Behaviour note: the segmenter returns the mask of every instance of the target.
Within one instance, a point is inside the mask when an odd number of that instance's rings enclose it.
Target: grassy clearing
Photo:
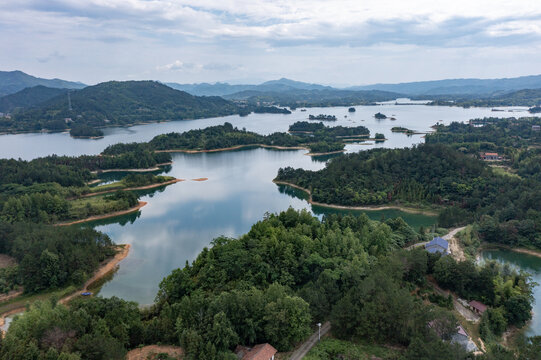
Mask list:
[[[20,308],[26,307],[38,300],[41,301],[48,300],[53,298],[57,300],[74,292],[78,289],[74,286],[68,286],[68,287],[51,291],[44,292],[36,294],[24,294],[13,299],[0,304],[0,314],[6,313]]]
[[[310,351],[304,358],[306,360],[329,360],[333,359],[354,360],[369,360],[373,355],[383,359],[398,359],[400,353],[396,350],[390,349],[379,345],[356,343],[330,338],[325,338],[313,348]]]
[[[494,174],[501,176],[505,176],[518,179],[522,179],[521,178],[518,174],[511,172],[509,168],[505,167],[497,166],[491,166],[492,170],[493,170]]]
[[[145,177],[144,175],[136,174],[131,174],[131,176],[125,178],[119,181],[103,185],[100,185],[93,188],[92,189],[93,192],[100,192],[114,190],[120,190],[128,188],[133,187],[145,186],[170,181],[176,178],[169,176],[156,176],[152,175]],[[138,182],[130,181],[129,179],[137,176],[142,180]]]
[[[463,248],[466,258],[471,259],[475,259],[481,245],[481,242],[475,225],[468,225],[465,229],[456,234],[456,237],[459,239],[460,245]]]
[[[99,195],[97,196],[77,199],[70,202],[71,205],[69,213],[70,219],[83,219],[90,216],[107,214],[131,208],[128,202],[123,199],[119,200],[113,200],[109,199],[104,195]]]

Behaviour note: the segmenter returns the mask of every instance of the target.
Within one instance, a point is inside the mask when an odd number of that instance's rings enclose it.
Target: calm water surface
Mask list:
[[[110,235],[117,244],[128,243],[133,245],[129,255],[121,264],[118,273],[100,290],[103,296],[117,296],[144,304],[152,303],[161,280],[173,270],[194,259],[204,246],[208,246],[212,239],[221,235],[235,237],[247,232],[254,223],[262,219],[266,212],[279,212],[291,206],[296,209],[308,208],[316,216],[345,211],[310,206],[302,192],[271,183],[278,169],[287,166],[316,170],[324,168],[326,158],[316,159],[304,155],[305,151],[280,151],[265,149],[251,149],[241,151],[199,154],[173,154],[173,165],[167,169],[169,175],[188,180],[156,191],[141,193],[141,199],[149,203],[138,213],[93,223],[94,227]],[[347,151],[354,152],[375,147],[404,147],[423,142],[422,135],[409,136],[389,131],[394,126],[401,126],[422,132],[430,131],[430,127],[437,122],[467,121],[472,118],[491,116],[524,116],[528,114],[524,108],[517,112],[492,112],[488,109],[473,108],[469,109],[390,104],[377,106],[356,106],[356,113],[349,113],[346,107],[324,108],[310,108],[305,112],[296,109],[291,115],[263,114],[252,114],[246,117],[233,116],[189,121],[180,121],[121,128],[108,128],[104,139],[96,140],[73,139],[67,133],[0,135],[0,157],[29,159],[52,154],[65,155],[98,154],[108,145],[120,142],[147,141],[159,134],[175,131],[179,132],[229,122],[238,127],[264,134],[287,130],[290,124],[321,113],[336,115],[339,120],[328,125],[367,126],[372,133],[381,132],[390,140],[380,144],[368,143],[347,145]],[[392,210],[367,212],[374,219],[402,216],[407,222],[416,228],[433,224],[435,218]],[[372,116],[377,112],[396,117],[396,121],[376,119]],[[189,179],[207,177],[209,181],[199,182]]]
[[[481,253],[481,260],[495,260],[504,264],[510,264],[513,268],[521,269],[532,275],[532,280],[541,285],[541,258],[530,255],[508,251],[496,250],[486,250]],[[534,289],[534,295],[536,302],[533,306],[533,318],[526,328],[526,335],[530,336],[541,335],[541,287],[537,285]]]

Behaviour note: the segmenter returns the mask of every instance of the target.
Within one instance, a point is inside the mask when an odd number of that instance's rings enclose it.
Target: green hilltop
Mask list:
[[[231,102],[218,97],[202,97],[194,96],[182,91],[175,90],[158,82],[152,81],[129,81],[123,82],[111,81],[77,90],[56,96],[35,107],[13,115],[11,119],[0,119],[0,131],[30,131],[49,130],[54,131],[63,130],[79,123],[93,127],[99,127],[111,125],[129,125],[146,122],[203,118],[235,114],[239,112],[238,107]]]

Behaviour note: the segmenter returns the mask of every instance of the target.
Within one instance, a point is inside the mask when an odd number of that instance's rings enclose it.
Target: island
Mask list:
[[[360,141],[369,137],[369,131],[365,126],[351,127],[336,126],[328,128],[321,123],[312,123],[304,121],[295,123],[290,126],[290,133],[275,133],[267,135],[262,135],[233,127],[230,123],[197,130],[192,130],[182,133],[172,133],[155,136],[151,141],[145,143],[119,144],[108,146],[102,154],[110,157],[125,156],[130,152],[137,151],[141,153],[151,153],[156,154],[174,152],[181,152],[192,153],[226,151],[254,147],[262,147],[280,150],[309,149],[308,155],[321,155],[325,153],[334,153],[343,150],[346,143]]]
[[[412,135],[416,133],[412,130],[402,127],[392,127],[391,130],[393,132],[399,132],[404,133],[408,135]]]
[[[96,139],[103,138],[104,132],[99,129],[94,128],[84,124],[77,124],[73,126],[72,126],[69,133],[72,137],[77,138],[85,138]]]
[[[328,121],[336,121],[337,119],[338,118],[334,115],[330,115],[320,114],[316,116],[312,115],[309,115],[309,120],[313,120]]]
[[[387,119],[387,116],[384,114],[380,112],[377,113],[373,116],[377,119]]]
[[[356,112],[356,109],[354,107],[350,107],[348,110],[348,112],[353,113],[351,112]]]
[[[261,114],[265,113],[276,114],[291,114],[292,112],[286,108],[281,108],[274,106],[258,106],[253,109],[253,113],[257,113]]]

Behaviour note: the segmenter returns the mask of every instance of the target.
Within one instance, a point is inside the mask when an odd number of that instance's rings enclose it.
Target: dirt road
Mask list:
[[[452,256],[458,261],[462,261],[466,260],[465,254],[459,244],[459,240],[457,239],[455,235],[459,232],[465,229],[465,225],[464,227],[455,228],[448,233],[448,234],[442,237],[449,242],[449,249],[451,253],[451,257]]]
[[[130,244],[124,244],[121,248],[115,255],[113,258],[105,262],[95,273],[90,279],[86,281],[82,289],[68,296],[61,299],[58,303],[64,304],[68,303],[72,299],[77,296],[78,296],[83,292],[87,292],[89,287],[95,282],[101,279],[115,269],[122,260],[127,257],[130,249]]]

